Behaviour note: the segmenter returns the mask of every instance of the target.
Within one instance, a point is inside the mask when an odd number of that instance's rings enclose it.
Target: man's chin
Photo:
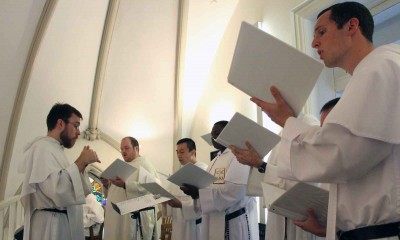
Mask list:
[[[69,144],[63,146],[68,149],[72,148],[75,144],[76,143],[76,139],[72,139],[69,143]]]

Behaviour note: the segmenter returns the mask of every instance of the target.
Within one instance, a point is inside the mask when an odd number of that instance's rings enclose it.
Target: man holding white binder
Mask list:
[[[179,199],[172,199],[166,203],[171,207],[167,207],[163,210],[166,210],[166,215],[172,215],[172,240],[189,239],[193,240],[200,239],[200,233],[201,215],[195,212],[193,206],[194,200],[190,197],[185,194],[178,188],[171,191]],[[178,159],[182,166],[190,163],[204,170],[207,170],[208,165],[202,162],[196,160],[196,144],[192,139],[188,138],[182,138],[177,143],[177,147],[176,151]]]
[[[107,187],[109,187],[108,191],[104,225],[104,240],[132,240],[136,235],[137,239],[152,240],[157,239],[157,220],[156,216],[157,210],[157,206],[141,210],[133,215],[129,214],[123,215],[118,214],[112,207],[111,202],[119,202],[149,194],[147,190],[140,185],[140,179],[143,171],[146,171],[158,182],[159,178],[157,172],[153,166],[149,161],[139,154],[139,143],[134,137],[126,137],[121,140],[121,153],[124,160],[137,169],[133,174],[126,179],[126,181],[120,178],[114,179],[102,179],[103,184]],[[132,222],[132,215],[133,217],[134,221]]]
[[[330,113],[322,127],[312,127],[306,126],[294,117],[293,111],[275,86],[270,89],[275,99],[274,103],[265,102],[255,98],[251,98],[274,122],[283,127],[282,139],[277,153],[279,174],[283,178],[305,181],[324,182],[331,183],[328,215],[327,239],[334,240],[336,231],[339,239],[398,239],[400,220],[400,111],[399,105],[400,45],[390,44],[374,48],[372,41],[374,25],[373,19],[368,9],[360,3],[352,2],[345,2],[331,6],[320,13],[314,28],[314,39],[312,44],[327,67],[340,67],[352,75],[340,101]]]
[[[324,237],[326,233],[326,227],[318,224],[313,212],[312,209],[308,210],[309,215],[307,219],[303,221],[293,221],[282,216],[281,216],[269,211],[265,239],[272,240],[285,240],[283,239],[299,240],[310,239],[308,240],[318,239],[322,239],[318,237]],[[267,165],[258,155],[250,143],[247,142],[248,150],[239,149],[234,146],[231,146],[233,152],[236,156],[239,162],[243,164],[248,165],[254,168],[250,174],[257,174],[261,173],[264,174],[263,182],[277,187],[283,189],[287,190],[297,182],[288,180],[278,177],[276,172],[277,164],[275,155],[278,145],[272,152]],[[341,98],[335,98],[324,104],[320,111],[320,124],[321,126],[329,113]],[[318,121],[312,116],[304,115],[299,117],[303,122],[311,126],[314,125],[318,125]],[[248,184],[260,185],[260,183],[249,183]],[[322,188],[328,188],[325,183]]]
[[[201,231],[201,240],[219,240],[223,239],[236,240],[258,240],[257,205],[255,198],[246,196],[246,186],[250,167],[240,164],[230,150],[215,141],[221,132],[228,123],[227,121],[220,121],[214,124],[211,134],[214,147],[219,150],[217,157],[214,158],[207,170],[211,174],[218,178],[217,180],[207,188],[198,189],[190,185],[185,185],[186,187],[181,188],[184,192],[194,198],[194,209],[202,213]]]

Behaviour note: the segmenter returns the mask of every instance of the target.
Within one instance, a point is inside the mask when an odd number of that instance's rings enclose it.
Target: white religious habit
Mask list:
[[[294,240],[322,240],[326,238],[315,236],[315,235],[305,231],[293,224],[292,220],[276,214],[272,212],[268,212],[268,219],[267,217],[265,240],[283,240],[287,239]],[[263,182],[274,186],[283,189],[287,190],[291,188],[296,182],[278,177],[277,172],[277,158],[275,157],[276,153],[279,143],[271,152],[265,171],[265,173],[259,173],[257,169],[253,168],[250,172],[250,175],[263,174]],[[300,115],[299,118],[302,121],[310,125],[319,125],[319,121],[311,115]],[[250,182],[251,177],[249,179],[248,186],[254,186],[254,188],[261,188],[261,182]],[[255,177],[254,179],[260,179]],[[328,189],[328,186],[324,187]]]
[[[85,195],[90,192],[84,175],[80,173],[76,164],[70,164],[65,155],[63,146],[55,139],[51,137],[46,136],[37,138],[24,149],[25,158],[19,169],[21,172],[25,173],[21,195],[21,201],[24,207],[25,212],[24,227],[24,239],[35,240],[75,240],[84,239],[83,219],[82,204],[85,203]]]
[[[138,219],[132,220],[131,214],[119,215],[112,207],[111,202],[117,203],[145,195],[150,193],[140,185],[139,178],[141,171],[145,170],[158,181],[160,181],[156,170],[151,163],[141,156],[128,163],[138,169],[129,177],[125,180],[126,189],[111,185],[108,191],[105,217],[104,228],[104,240],[133,240],[135,235],[139,239],[149,240],[158,239],[157,226],[157,220],[156,215],[158,210],[157,206],[149,210],[139,211],[140,218],[140,227],[136,228]]]
[[[341,99],[327,117],[322,127],[311,127],[294,118],[290,118],[286,121],[277,155],[278,161],[279,175],[284,178],[306,181],[323,182],[331,183],[328,213],[328,227],[327,240],[335,240],[335,230],[346,231],[364,227],[391,223],[400,221],[400,97],[400,45],[391,44],[376,48],[363,59],[355,69]],[[381,239],[398,239],[398,236]]]
[[[182,204],[182,208],[173,208],[168,205],[164,204],[163,215],[168,216],[172,216],[172,233],[171,240],[182,240],[186,239],[195,240],[200,239],[200,232],[201,214],[194,211],[193,200],[191,197],[183,193],[179,188],[175,185],[170,187],[170,192],[180,200]],[[202,162],[197,161],[194,165],[204,170],[207,170],[208,165]]]
[[[86,202],[83,206],[83,220],[85,236],[90,236],[90,232],[89,227],[92,227],[94,235],[97,236],[100,230],[100,226],[104,221],[104,210],[100,203],[97,200],[95,195],[91,193],[86,196]]]
[[[219,152],[217,156],[213,160],[208,168],[209,172],[219,179],[210,186],[199,190],[199,198],[194,201],[195,210],[201,211],[202,215],[201,230],[201,240],[219,240],[223,239],[236,240],[245,240],[249,239],[254,240],[259,240],[257,213],[257,204],[255,198],[246,196],[246,185],[249,174],[249,166],[243,165],[239,163],[233,154],[230,149],[225,149],[223,153]]]

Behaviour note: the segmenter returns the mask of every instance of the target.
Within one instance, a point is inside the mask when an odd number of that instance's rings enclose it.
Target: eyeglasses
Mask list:
[[[80,123],[78,122],[74,123],[68,122],[66,122],[66,124],[70,124],[74,126],[73,127],[77,130],[79,130],[80,126]]]

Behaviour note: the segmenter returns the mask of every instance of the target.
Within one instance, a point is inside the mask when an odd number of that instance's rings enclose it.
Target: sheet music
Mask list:
[[[273,212],[277,214],[282,215],[294,220],[305,220],[307,216],[307,209],[312,207],[319,223],[323,225],[326,224],[329,195],[329,192],[321,188],[303,182],[299,182],[287,191],[265,183],[262,183],[263,193],[266,205],[270,212]]]
[[[269,90],[270,86],[275,85],[280,91],[284,98],[292,108],[297,115],[300,113],[323,68],[323,64],[293,47],[261,30],[245,22],[242,22],[228,78],[228,82],[250,96],[255,97],[267,102],[276,102]]]
[[[123,215],[128,213],[137,211],[144,208],[150,207],[163,202],[170,200],[170,198],[161,197],[155,196],[151,194],[148,194],[143,196],[116,203],[111,202],[112,206],[116,212],[117,211],[119,214]]]
[[[218,179],[206,171],[190,163],[188,163],[181,168],[168,178],[169,181],[179,186],[183,186],[184,183],[192,185],[197,187],[198,188],[204,188],[208,186],[212,183]]]
[[[276,134],[263,127],[239,113],[236,112],[225,128],[221,132],[216,140],[218,142],[227,147],[231,144],[242,149],[247,149],[245,142],[249,141],[255,149],[260,157],[264,158],[273,147],[280,141],[280,137]]]
[[[126,180],[136,169],[136,168],[124,161],[120,159],[117,159],[113,162],[112,162],[110,166],[104,170],[100,177],[107,179],[115,179],[118,177],[117,176],[124,180]]]

